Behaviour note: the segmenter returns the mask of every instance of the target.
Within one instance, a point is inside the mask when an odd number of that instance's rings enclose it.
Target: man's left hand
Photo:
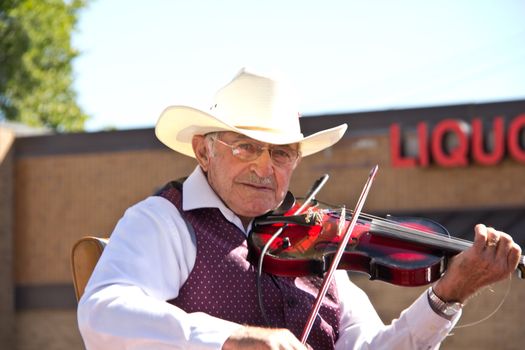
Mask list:
[[[454,257],[450,260],[446,271],[443,277],[437,281],[433,288],[436,295],[445,301],[452,301],[464,303],[468,298],[486,286],[510,277],[517,267],[521,254],[521,249],[513,240],[511,236],[505,233],[486,226],[482,224],[478,224],[475,228],[475,238],[472,246]]]

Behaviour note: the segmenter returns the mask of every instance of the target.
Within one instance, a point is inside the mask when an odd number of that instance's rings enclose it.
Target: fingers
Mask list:
[[[499,232],[499,237],[497,245],[493,248],[492,248],[495,252],[495,263],[499,265],[503,276],[507,276],[515,270],[517,263],[514,263],[515,257],[515,253],[512,253],[516,251],[517,244],[515,244],[511,236],[503,232]],[[518,257],[519,260],[519,254]]]
[[[497,247],[498,243],[499,243],[500,237],[503,232],[497,230],[492,227],[488,227],[482,224],[478,224],[475,228],[475,234],[476,232],[475,241],[479,246],[483,245],[486,248],[493,248]]]
[[[521,247],[517,244],[513,242],[510,246],[509,252],[507,254],[507,259],[508,265],[513,269],[511,270],[516,270],[520,261],[522,251]]]
[[[233,332],[223,345],[222,349],[224,350],[237,349],[235,350],[244,349],[278,350],[307,350],[306,346],[299,341],[288,329],[275,329],[244,326]]]
[[[484,249],[487,245],[487,237],[488,233],[487,230],[488,230],[486,226],[482,224],[478,224],[475,226],[475,230],[474,245],[473,243],[474,248],[480,251]]]
[[[475,235],[474,246],[495,254],[498,250],[499,247],[503,247],[503,251],[507,246],[510,240],[512,243],[512,238],[507,234],[501,231],[496,230],[492,227],[488,227],[482,224],[478,224],[475,228]],[[503,244],[499,245],[501,241]]]
[[[475,226],[475,237],[474,246],[478,248],[478,249],[482,247],[482,253],[483,255],[492,259],[492,264],[499,265],[501,270],[502,271],[511,272],[515,270],[520,259],[521,255],[521,249],[513,240],[511,236],[504,232],[495,229],[491,227],[487,227],[481,223]]]
[[[488,248],[497,248],[501,237],[502,232],[498,231],[491,227],[486,227],[486,240],[485,247]]]

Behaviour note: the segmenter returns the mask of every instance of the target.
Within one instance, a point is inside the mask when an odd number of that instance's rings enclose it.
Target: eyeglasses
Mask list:
[[[252,161],[260,157],[264,150],[268,150],[271,159],[274,164],[281,167],[287,167],[294,166],[300,154],[300,152],[291,148],[288,146],[264,146],[245,140],[236,141],[232,144],[229,144],[219,139],[214,137],[213,140],[217,141],[221,144],[230,148],[234,156],[243,161]]]

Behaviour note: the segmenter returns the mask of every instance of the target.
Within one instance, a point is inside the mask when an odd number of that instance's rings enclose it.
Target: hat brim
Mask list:
[[[318,152],[331,146],[340,140],[344,134],[347,128],[347,123],[329,129],[323,130],[305,137],[301,134],[285,134],[272,132],[271,129],[265,130],[260,130],[248,129],[228,124],[211,114],[189,106],[170,106],[163,111],[156,125],[155,132],[158,139],[170,148],[178,152],[191,157],[195,157],[192,146],[192,139],[194,135],[204,135],[208,133],[220,131],[230,131],[242,134],[259,141],[271,144],[290,144],[299,143],[302,157],[307,156]]]

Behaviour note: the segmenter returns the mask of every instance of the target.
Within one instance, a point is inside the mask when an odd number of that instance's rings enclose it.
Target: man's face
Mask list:
[[[220,132],[211,137],[195,136],[193,142],[194,149],[201,166],[206,173],[210,185],[228,207],[240,217],[247,219],[261,215],[277,207],[283,199],[288,189],[291,176],[300,158],[289,164],[278,164],[283,154],[296,153],[298,149],[298,144],[279,146],[269,145],[249,138],[243,135],[231,132]],[[241,159],[247,149],[252,150],[256,147],[271,147],[273,155],[271,158],[268,149],[263,149],[259,156],[252,160]]]

